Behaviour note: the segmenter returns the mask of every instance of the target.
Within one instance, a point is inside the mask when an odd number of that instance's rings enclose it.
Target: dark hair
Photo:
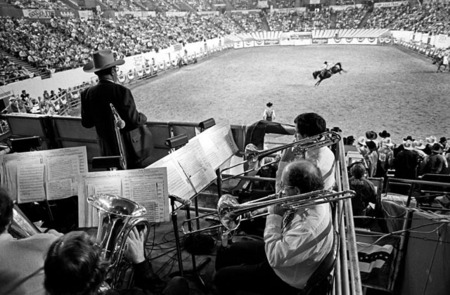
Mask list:
[[[69,295],[80,295],[95,294],[103,281],[105,276],[107,266],[100,257],[100,250],[96,245],[92,237],[85,232],[75,231],[69,233],[55,241],[50,247],[44,265],[45,277],[44,286],[48,293],[52,295],[60,294]]]
[[[367,140],[369,141],[366,141],[366,144],[369,149],[369,150],[373,151],[371,150],[376,150],[376,146],[377,147],[375,142],[371,140]]]
[[[9,196],[8,192],[3,188],[0,187],[0,234],[3,233],[11,221],[13,216],[13,202]]]
[[[357,162],[353,164],[350,169],[350,174],[357,179],[361,179],[365,174],[366,173],[366,169],[363,163],[359,162]]]
[[[322,133],[326,131],[326,122],[323,117],[315,113],[304,113],[297,116],[294,121],[297,127],[297,131],[303,136],[313,136]]]
[[[101,76],[103,76],[112,74],[112,68],[114,67],[111,67],[101,70],[95,72],[96,75],[100,77]]]
[[[301,193],[305,193],[317,190],[320,190],[324,188],[324,184],[321,172],[318,167],[311,162],[307,160],[299,160],[301,161],[292,162],[288,165],[289,169],[286,173],[289,173],[288,178],[289,185],[299,188]]]

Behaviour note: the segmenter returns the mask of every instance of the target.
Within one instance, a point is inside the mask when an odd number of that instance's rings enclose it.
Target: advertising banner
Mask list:
[[[243,42],[241,41],[236,42],[234,44],[234,48],[237,49],[243,48]]]
[[[351,37],[345,38],[335,38],[337,37],[328,39],[328,44],[337,45],[337,44],[342,45],[377,45],[378,43],[378,38],[369,37],[349,38]]]
[[[314,38],[313,40],[312,38],[312,43],[315,44],[328,44],[329,42],[328,43],[328,38]]]
[[[254,46],[264,46],[264,41],[262,40],[255,40],[254,42]]]
[[[408,1],[396,1],[394,2],[382,2],[376,3],[375,2],[374,7],[378,8],[385,7],[383,8],[390,7],[397,7],[403,5],[408,5]]]
[[[88,19],[93,17],[93,12],[90,10],[79,10],[78,13],[79,13],[79,17],[82,19]]]
[[[78,16],[78,15],[77,11],[67,10],[57,10],[56,9],[55,14],[57,17],[66,18],[77,18]]]
[[[49,19],[55,14],[53,10],[39,9],[23,9],[23,14],[25,18],[40,19]]]
[[[264,45],[267,46],[279,45],[280,43],[280,41],[278,40],[264,40]]]
[[[254,41],[244,41],[244,47],[254,47]]]

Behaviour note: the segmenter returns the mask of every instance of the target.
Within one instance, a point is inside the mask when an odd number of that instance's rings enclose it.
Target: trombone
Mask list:
[[[247,213],[272,205],[280,204],[284,208],[290,210],[295,210],[306,207],[343,200],[355,196],[355,192],[352,190],[348,190],[339,192],[335,192],[327,190],[320,190],[291,196],[284,196],[280,193],[273,194],[259,199],[240,204],[238,204],[237,197],[227,194],[221,196],[218,202],[216,211],[184,221],[182,227],[183,233],[186,235],[197,233],[223,227],[229,232],[234,230],[239,226],[241,221],[248,220],[266,215],[268,214],[261,214],[256,216],[246,217]],[[214,214],[217,215],[220,224],[205,228],[199,229],[187,232],[184,227],[184,223],[191,222]]]
[[[332,131],[328,131],[323,133],[295,141],[291,143],[265,150],[258,150],[254,144],[247,144],[244,151],[244,161],[223,169],[222,172],[243,164],[247,164],[249,168],[244,172],[222,179],[224,181],[246,174],[253,171],[257,171],[266,166],[278,162],[279,160],[272,161],[263,165],[259,165],[262,159],[277,152],[290,148],[292,148],[295,155],[302,155],[308,151],[335,144],[340,141],[341,137],[338,133]]]

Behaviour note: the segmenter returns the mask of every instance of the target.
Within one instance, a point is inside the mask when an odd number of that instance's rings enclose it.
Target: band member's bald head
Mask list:
[[[311,162],[307,160],[302,160],[289,163],[284,169],[282,175],[282,180],[285,185],[293,186],[298,188],[301,193],[305,193],[317,190],[322,190],[324,186],[322,175],[318,167]]]

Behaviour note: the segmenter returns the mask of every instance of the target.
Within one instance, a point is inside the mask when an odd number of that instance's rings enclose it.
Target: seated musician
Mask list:
[[[106,274],[107,264],[102,259],[100,255],[100,250],[91,236],[84,232],[71,232],[57,240],[51,245],[46,257],[44,266],[45,276],[45,288],[49,295],[65,294],[66,295],[77,295],[81,294],[85,295],[102,294],[99,289],[103,284]],[[128,259],[133,262],[135,284],[135,288],[127,290],[115,290],[111,289],[105,292],[109,295],[118,295],[131,294],[135,295],[146,294],[155,294],[180,295],[189,294],[189,289],[187,281],[181,277],[174,277],[167,285],[153,272],[150,263],[145,256],[144,245],[145,233],[134,228],[131,232],[127,240],[127,248],[125,254]]]
[[[277,192],[280,188],[281,174],[285,166],[290,162],[302,159],[308,159],[318,166],[324,179],[324,188],[328,190],[332,189],[335,184],[335,177],[334,173],[335,157],[331,149],[325,146],[317,149],[311,149],[303,153],[296,152],[296,147],[285,149],[281,157],[277,171],[276,184]],[[296,141],[320,134],[326,131],[326,122],[324,118],[315,113],[304,113],[297,116],[294,121],[296,128],[295,139]]]
[[[326,203],[288,211],[279,204],[270,206],[264,233],[264,240],[245,240],[233,243],[228,248],[222,247],[218,250],[216,261],[216,272],[214,280],[220,294],[236,294],[240,291],[256,292],[260,294],[298,294],[300,290],[304,288],[308,280],[332,248],[333,240],[330,205]],[[323,189],[323,182],[321,173],[317,166],[305,159],[287,164],[284,168],[281,177],[281,190],[284,196],[296,195]]]
[[[37,234],[27,238],[20,239],[16,239],[8,233],[8,229],[11,224],[13,217],[13,202],[5,189],[0,188],[0,294],[11,294],[16,295],[25,294],[46,294],[43,286],[44,276],[43,266],[45,254],[50,246],[61,234],[55,231],[51,230],[47,233]]]

